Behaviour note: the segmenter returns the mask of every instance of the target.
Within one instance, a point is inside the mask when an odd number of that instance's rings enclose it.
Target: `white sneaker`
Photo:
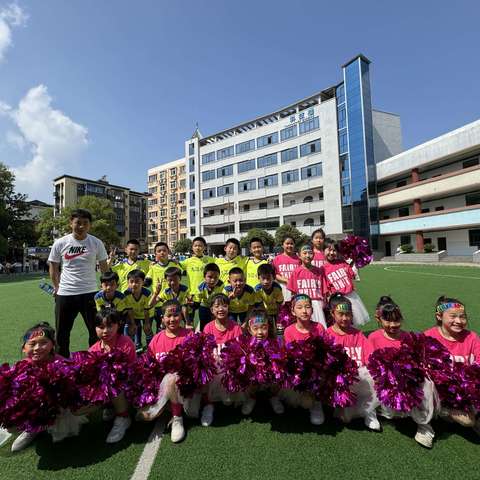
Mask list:
[[[428,424],[426,425],[418,425],[417,432],[415,436],[415,440],[421,445],[427,448],[432,448],[433,444],[434,432],[432,427]]]
[[[364,419],[364,423],[368,429],[375,431],[381,431],[381,425],[377,418],[376,413],[374,410],[366,415]]]
[[[280,415],[284,413],[285,411],[284,405],[283,405],[278,396],[272,396],[269,401],[272,408],[275,414]]]
[[[201,425],[205,427],[207,427],[211,425],[213,421],[213,418],[214,408],[213,404],[208,404],[203,408],[201,416]]]
[[[323,424],[325,420],[323,409],[321,402],[315,401],[311,409],[310,410],[310,421],[312,425],[314,425],[318,426]]]
[[[0,447],[4,445],[4,444],[8,442],[12,435],[9,431],[5,429],[0,427]]]
[[[102,420],[106,422],[112,421],[115,417],[115,413],[113,409],[111,408],[104,408],[102,412]]]
[[[30,433],[25,431],[25,432],[20,433],[20,434],[15,440],[12,444],[11,448],[11,452],[17,452],[22,450],[32,443],[35,438],[37,437],[38,433]]]
[[[185,432],[183,424],[183,417],[179,416],[173,416],[171,424],[171,440],[173,443],[177,443],[184,439],[185,435]]]
[[[256,401],[254,398],[247,398],[244,402],[242,406],[241,411],[243,415],[250,415],[255,407]]]
[[[131,425],[131,421],[130,417],[122,417],[116,416],[114,420],[113,426],[111,430],[106,439],[106,443],[114,443],[118,442],[123,439],[126,431]]]

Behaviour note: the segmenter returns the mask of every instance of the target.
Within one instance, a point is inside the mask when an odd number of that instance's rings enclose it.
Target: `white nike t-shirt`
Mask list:
[[[61,263],[62,267],[58,295],[76,295],[98,291],[95,271],[96,263],[107,259],[107,253],[105,248],[103,242],[94,236],[89,235],[83,240],[78,240],[74,238],[73,234],[69,234],[56,240],[53,245],[48,260],[50,262]]]

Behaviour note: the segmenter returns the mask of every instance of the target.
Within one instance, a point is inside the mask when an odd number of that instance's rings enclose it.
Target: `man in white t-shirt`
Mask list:
[[[78,209],[73,211],[70,217],[70,226],[73,232],[58,239],[53,244],[48,260],[50,266],[49,271],[56,295],[55,304],[56,332],[57,352],[65,357],[69,357],[70,334],[76,317],[80,313],[83,318],[89,334],[89,346],[93,345],[97,340],[94,324],[96,309],[94,298],[95,294],[98,290],[96,276],[96,263],[99,262],[99,266],[102,273],[107,270],[107,253],[102,241],[94,236],[88,234],[91,226],[92,217],[88,210]],[[60,263],[63,268],[60,275]]]

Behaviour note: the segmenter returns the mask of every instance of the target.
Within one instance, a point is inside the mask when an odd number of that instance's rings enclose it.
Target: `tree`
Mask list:
[[[192,240],[187,238],[179,240],[175,243],[173,248],[175,253],[188,253],[191,251],[192,245]]]
[[[275,236],[275,246],[281,247],[286,236],[291,236],[294,240],[297,247],[309,241],[310,237],[306,235],[301,232],[295,227],[288,224],[284,224],[276,229]]]
[[[56,235],[60,234],[62,235],[69,231],[68,223],[68,219],[61,215],[55,217],[53,208],[48,208],[41,213],[40,218],[36,226],[36,231],[39,237],[37,243],[40,246],[51,246]]]
[[[248,248],[251,238],[257,237],[261,239],[263,243],[264,247],[272,249],[275,243],[274,238],[265,230],[257,228],[253,228],[248,231],[246,236],[242,237],[240,241],[241,248]]]

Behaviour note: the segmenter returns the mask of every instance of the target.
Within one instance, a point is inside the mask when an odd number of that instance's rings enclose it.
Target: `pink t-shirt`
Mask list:
[[[480,339],[476,333],[468,330],[463,331],[460,340],[455,341],[449,340],[443,337],[438,326],[432,328],[425,331],[425,335],[432,337],[439,341],[449,352],[453,361],[465,363],[467,364],[480,363]]]
[[[217,346],[222,346],[228,341],[236,338],[242,335],[242,331],[239,325],[235,322],[231,320],[227,320],[226,331],[221,331],[217,328],[215,324],[215,320],[211,320],[205,327],[203,331],[205,334],[209,334],[214,336]]]
[[[325,287],[329,294],[337,293],[346,294],[351,293],[354,289],[354,285],[353,280],[355,277],[352,267],[345,262],[341,261],[337,261],[333,263],[325,262],[323,266],[326,283]]]
[[[284,339],[285,345],[293,341],[307,340],[309,338],[316,336],[320,336],[325,330],[323,326],[319,323],[313,322],[311,320],[309,327],[309,331],[305,333],[299,331],[296,327],[296,323],[293,324],[287,327],[284,332]]]
[[[323,251],[319,251],[314,249],[314,257],[312,261],[312,264],[317,267],[321,267],[324,265],[325,261],[325,257]]]
[[[301,263],[299,258],[296,254],[292,257],[283,253],[276,256],[273,260],[272,264],[275,270],[275,273],[289,279],[292,273]]]
[[[188,337],[193,334],[192,329],[180,328],[175,337],[171,337],[167,336],[166,331],[164,330],[154,336],[150,342],[148,348],[149,353],[153,355],[158,359],[164,354],[172,350],[178,345],[182,344],[186,339]]]
[[[136,353],[135,346],[131,339],[127,336],[119,334],[117,334],[115,340],[111,346],[111,350],[118,350],[126,354],[128,361],[132,362],[136,360]],[[99,340],[93,345],[89,348],[88,352],[106,352],[102,347],[102,342]]]
[[[324,284],[325,284],[323,268],[320,268],[313,266],[309,269],[301,265],[292,272],[286,287],[294,294],[300,293],[308,295],[313,300],[323,300],[324,296]]]
[[[358,366],[364,366],[367,364],[370,351],[370,345],[366,336],[360,331],[352,327],[346,334],[342,335],[336,332],[331,325],[327,330],[327,334],[333,338],[335,342],[335,344],[342,345],[350,358],[356,361]]]
[[[368,337],[368,341],[370,346],[370,353],[383,348],[400,348],[402,341],[409,335],[405,332],[401,332],[400,338],[396,340],[385,337],[383,329],[378,329],[370,334]]]

